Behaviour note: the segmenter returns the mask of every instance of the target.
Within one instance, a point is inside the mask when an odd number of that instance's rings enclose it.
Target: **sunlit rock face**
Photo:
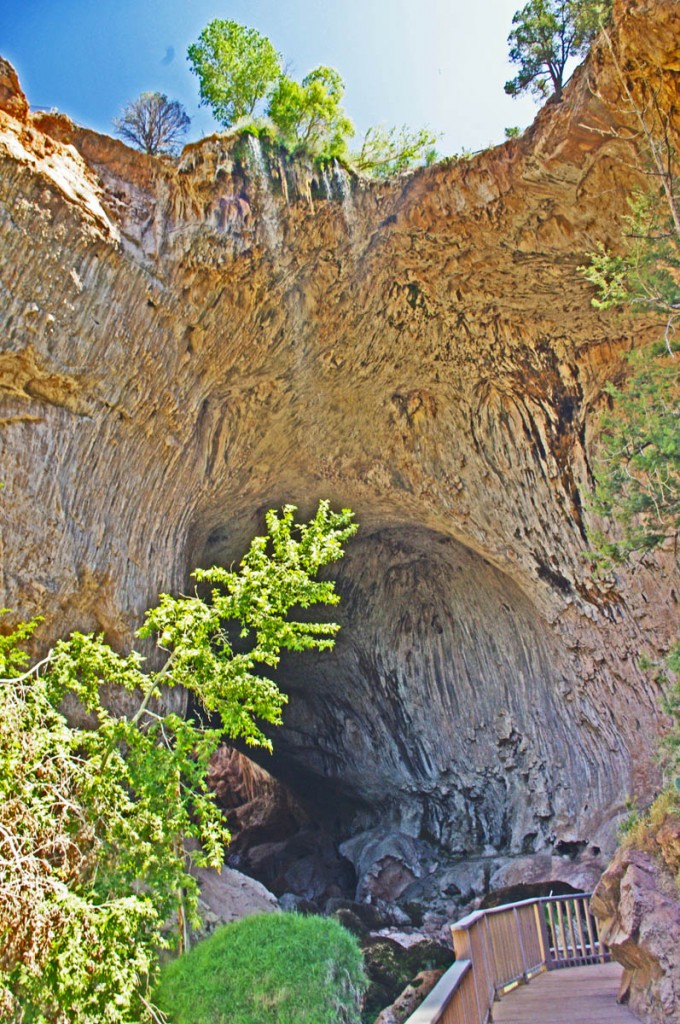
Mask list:
[[[324,176],[222,135],[187,147],[178,162],[141,155],[55,115],[30,115],[7,65],[0,74],[0,426],[2,497],[1,603],[21,615],[43,613],[42,645],[72,629],[101,629],[122,648],[159,591],[186,588],[193,565],[237,560],[268,507],[294,501],[305,516],[322,496],[354,509],[362,529],[338,572],[343,633],[332,657],[287,659],[281,678],[292,695],[273,766],[348,833],[387,825],[407,838],[456,855],[605,847],[628,792],[647,793],[654,784],[653,748],[659,723],[658,692],[635,666],[639,650],[664,651],[677,622],[677,579],[672,555],[606,582],[594,581],[586,557],[587,493],[604,380],[621,375],[625,350],[656,335],[650,325],[592,309],[591,290],[577,270],[597,241],[618,246],[630,188],[649,179],[635,169],[635,116],[628,111],[604,40],[568,86],[562,104],[547,104],[525,136],[467,160],[427,168],[385,184]],[[663,109],[677,109],[677,4],[672,0],[618,4],[611,41],[636,97],[652,81]]]

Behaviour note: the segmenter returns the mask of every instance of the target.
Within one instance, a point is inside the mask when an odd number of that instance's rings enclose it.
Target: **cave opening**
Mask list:
[[[533,899],[557,896],[574,895],[580,894],[581,890],[568,883],[555,879],[546,881],[520,883],[491,891],[483,896],[479,905],[479,909],[490,909],[506,904],[516,903]]]
[[[328,614],[342,625],[334,651],[285,655],[275,680],[289,697],[283,725],[271,731],[274,755],[255,752],[251,763],[240,753],[225,753],[213,778],[235,834],[228,862],[260,880],[286,902],[323,910],[342,899],[392,907],[401,923],[412,922],[435,908],[451,920],[458,908],[502,885],[503,867],[513,858],[555,853],[574,859],[572,832],[560,836],[559,822],[576,827],[583,807],[577,796],[599,770],[597,729],[580,730],[562,693],[575,685],[569,661],[552,641],[545,621],[517,584],[477,553],[452,538],[421,527],[395,526],[359,534],[334,572],[342,603]],[[216,559],[209,550],[203,562]]]

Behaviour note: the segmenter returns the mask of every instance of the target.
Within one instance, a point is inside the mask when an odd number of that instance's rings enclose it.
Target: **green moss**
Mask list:
[[[360,1003],[366,984],[360,949],[355,938],[336,921],[326,918],[284,913],[276,913],[250,917],[221,928],[187,954],[164,967],[153,999],[173,1024],[262,1024],[266,1020],[279,1024],[357,1024],[360,1020]]]

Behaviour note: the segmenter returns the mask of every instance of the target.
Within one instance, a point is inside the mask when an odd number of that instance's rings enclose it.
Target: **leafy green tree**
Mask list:
[[[587,279],[598,288],[599,295],[593,299],[593,305],[600,309],[626,307],[636,312],[658,313],[665,321],[664,335],[667,351],[671,355],[677,325],[680,321],[680,185],[672,173],[665,174],[664,187],[635,192],[630,201],[631,214],[626,218],[625,251],[616,255],[601,245],[594,253],[589,253],[590,263],[583,271]]]
[[[126,1024],[151,1019],[146,987],[156,968],[157,949],[173,941],[164,924],[176,910],[183,939],[196,916],[197,888],[186,862],[220,867],[228,833],[206,786],[206,764],[223,735],[271,748],[257,720],[278,725],[286,698],[263,672],[276,668],[282,650],[330,649],[338,629],[334,623],[297,621],[290,616],[295,608],[338,603],[333,582],[316,580],[320,568],[342,556],[344,543],[355,531],[350,512],[333,513],[324,501],[308,524],[295,525],[293,507],[267,514],[267,535],[255,538],[237,571],[215,568],[195,572],[196,581],[211,588],[209,598],[161,596],[159,605],[148,613],[139,636],[154,636],[168,658],[160,671],[146,672],[138,652],[120,657],[98,637],[75,634],[56,644],[44,660],[28,670],[21,646],[37,624],[23,624],[9,636],[0,636],[0,1007],[6,1019],[44,1024]],[[162,711],[162,689],[183,685],[212,720],[212,727]],[[100,698],[103,686],[139,694],[139,706],[132,716],[114,716]],[[93,729],[70,727],[60,710],[64,697],[75,697],[91,716]],[[184,839],[197,839],[198,847],[187,852]]]
[[[634,553],[644,553],[672,539],[676,545],[680,527],[680,390],[676,353],[680,348],[674,335],[680,315],[680,224],[677,181],[669,170],[667,187],[636,193],[631,201],[626,250],[616,255],[601,246],[590,257],[590,264],[580,269],[599,292],[592,302],[598,309],[619,308],[659,315],[664,325],[664,341],[631,354],[632,373],[623,386],[607,385],[612,409],[603,419],[599,453],[595,461],[595,510],[617,522],[620,537],[608,541],[601,532],[594,535],[596,546],[606,562],[623,561]]]
[[[517,76],[505,84],[505,93],[515,96],[529,90],[542,100],[552,92],[557,102],[561,99],[566,66],[571,57],[583,57],[601,25],[609,18],[613,0],[530,0],[513,18],[513,29],[508,38],[510,60],[520,67]]]
[[[593,542],[607,565],[650,550],[673,539],[676,552],[680,518],[680,393],[677,358],[677,330],[680,319],[680,181],[675,171],[675,154],[672,144],[672,113],[660,107],[654,69],[636,68],[640,92],[635,96],[605,29],[603,35],[621,87],[624,103],[639,128],[635,135],[627,125],[625,139],[638,138],[645,161],[643,168],[653,184],[632,194],[629,215],[625,220],[624,247],[616,254],[600,244],[582,271],[599,292],[591,301],[599,309],[616,308],[658,317],[663,327],[663,340],[631,354],[632,373],[622,386],[609,385],[610,411],[604,421],[599,454],[594,465],[596,483],[595,508],[617,524],[620,536],[614,540],[595,532]]]
[[[217,121],[226,128],[242,117],[252,116],[259,101],[265,97],[282,74],[282,60],[269,39],[255,30],[230,20],[213,19],[202,31],[197,42],[188,46],[188,58],[192,72],[198,76],[201,103],[210,106]]]
[[[190,124],[190,119],[180,102],[176,100],[170,101],[165,94],[154,92],[145,92],[124,107],[120,117],[113,120],[116,133],[123,139],[142,151],[150,154],[169,153],[175,152],[186,133]]]
[[[354,127],[341,106],[344,89],[343,79],[335,69],[325,66],[320,66],[313,70],[299,83],[287,76],[281,76],[270,96],[267,113],[280,132],[285,143],[291,147],[299,147],[314,156],[327,159],[344,156],[347,148],[347,140],[354,132]]]
[[[414,130],[405,126],[401,128],[369,127],[364,137],[361,148],[352,158],[352,163],[355,169],[375,177],[384,178],[419,164],[432,164],[436,159],[436,135],[425,128]]]
[[[198,775],[217,737],[197,735],[189,722],[157,719],[148,730],[108,715],[98,699],[99,681],[129,688],[139,682],[140,658],[120,659],[97,638],[76,635],[57,645],[42,668],[0,682],[0,1003],[8,1020],[55,1024],[135,1021],[146,1019],[144,981],[155,965],[155,947],[165,943],[161,930],[165,916],[176,906],[181,885],[194,886],[177,856],[183,834],[201,835],[205,844],[196,861],[217,865],[222,859],[223,824]],[[100,722],[92,732],[70,728],[58,708],[61,696],[74,691]],[[0,672],[19,661],[13,636],[2,643],[10,657],[0,661]]]
[[[611,400],[611,410],[602,418],[600,446],[595,462],[596,491],[593,506],[595,511],[615,521],[618,528],[616,539],[609,539],[599,531],[592,536],[605,563],[624,562],[632,553],[644,553],[670,540],[676,544],[680,527],[680,391],[677,366],[668,358],[643,351],[633,354],[633,373],[621,388],[610,383],[605,389]]]

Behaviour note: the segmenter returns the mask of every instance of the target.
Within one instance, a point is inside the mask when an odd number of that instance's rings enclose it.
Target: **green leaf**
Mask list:
[[[323,649],[331,646],[338,627],[334,623],[295,621],[292,611],[338,600],[333,583],[315,578],[323,567],[343,556],[343,545],[357,529],[348,510],[334,514],[323,501],[309,523],[295,524],[293,506],[266,515],[267,534],[253,540],[237,571],[215,568],[197,571],[196,579],[212,587],[209,598],[162,596],[139,632],[144,637],[155,635],[169,656],[162,670],[146,673],[141,654],[116,654],[99,636],[76,633],[57,643],[46,659],[24,675],[17,675],[28,661],[20,646],[30,638],[39,620],[22,624],[0,639],[0,666],[6,675],[0,683],[0,1007],[18,1018],[51,1024],[72,1020],[90,1024],[130,1024],[151,1020],[145,994],[157,970],[157,950],[177,941],[165,924],[179,908],[188,920],[197,920],[198,886],[187,865],[221,867],[229,832],[206,784],[208,762],[225,735],[271,748],[259,723],[279,724],[286,697],[260,667],[275,668],[282,650]],[[211,727],[163,710],[162,687],[183,685],[211,716]],[[91,729],[71,727],[59,707],[66,696],[78,700],[91,717]],[[133,716],[114,715],[106,705],[104,694],[120,689],[139,704]]]

